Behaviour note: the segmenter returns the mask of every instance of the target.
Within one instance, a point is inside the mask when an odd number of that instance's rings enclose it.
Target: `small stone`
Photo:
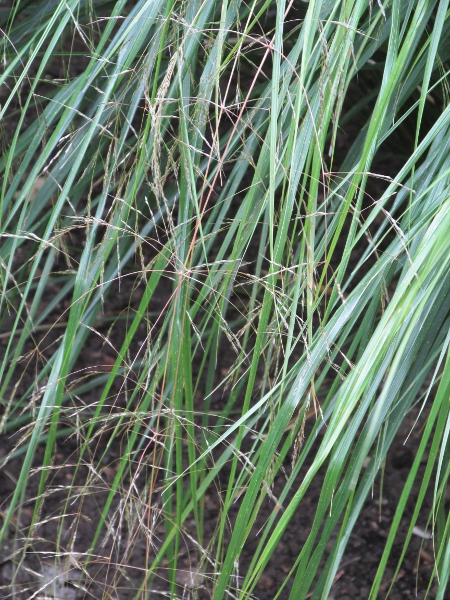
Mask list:
[[[193,570],[185,571],[179,570],[176,575],[176,582],[181,586],[188,589],[193,589],[199,587],[204,581],[204,576],[201,572]]]
[[[275,583],[274,579],[269,575],[267,574],[262,574],[259,580],[258,585],[260,587],[268,589],[272,589],[274,587]]]

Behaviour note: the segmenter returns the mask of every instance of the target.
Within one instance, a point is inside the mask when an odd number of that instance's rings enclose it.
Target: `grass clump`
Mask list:
[[[321,490],[302,545],[270,593],[272,598],[327,598],[334,588],[349,540],[365,502],[386,467],[394,440],[414,415],[414,454],[367,597],[376,598],[394,585],[419,518],[424,519],[433,537],[430,577],[423,596],[445,598],[450,566],[448,518],[450,249],[448,64],[450,31],[448,2],[280,1],[189,1],[23,0],[2,8],[2,136],[0,221],[1,327],[2,478],[9,482],[2,500],[1,548],[11,569],[3,589],[12,597],[62,596],[105,598],[201,597],[250,599],[262,593],[258,587],[314,486]]]

